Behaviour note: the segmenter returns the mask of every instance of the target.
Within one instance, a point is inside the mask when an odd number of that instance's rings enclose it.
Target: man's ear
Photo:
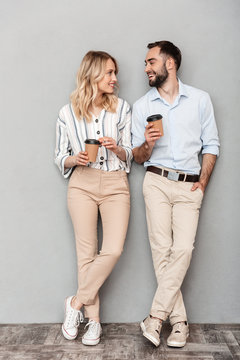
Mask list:
[[[167,70],[171,70],[175,68],[175,62],[173,58],[172,57],[168,57],[167,61],[166,62],[166,66]]]

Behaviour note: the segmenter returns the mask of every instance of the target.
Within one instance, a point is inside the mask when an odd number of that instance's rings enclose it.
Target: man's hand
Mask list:
[[[146,141],[150,147],[154,147],[156,141],[162,136],[161,132],[157,129],[153,128],[154,124],[148,124],[145,129],[145,133],[144,134]]]
[[[192,187],[191,190],[191,191],[195,191],[198,187],[203,193],[203,195],[205,191],[205,187],[199,182],[195,182]]]
[[[149,159],[156,141],[162,136],[161,132],[157,129],[153,129],[153,124],[148,124],[145,129],[144,135],[146,140],[142,145],[133,149],[133,155],[134,159],[137,163],[141,164]]]
[[[192,189],[190,190],[194,191],[198,188],[200,188],[202,191],[204,193],[211,176],[213,169],[215,165],[216,159],[217,158],[216,155],[210,154],[204,154],[203,156],[201,173],[200,176],[199,182],[194,183]]]

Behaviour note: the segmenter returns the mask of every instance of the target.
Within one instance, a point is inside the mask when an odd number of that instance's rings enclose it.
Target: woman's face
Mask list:
[[[107,93],[108,94],[112,94],[114,91],[114,87],[117,81],[116,74],[116,68],[114,62],[110,59],[108,59],[106,63],[105,72],[105,74],[103,78],[98,83],[98,92],[101,94]]]

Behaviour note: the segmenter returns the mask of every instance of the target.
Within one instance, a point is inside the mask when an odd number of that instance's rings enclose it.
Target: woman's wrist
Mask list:
[[[64,164],[64,168],[66,169],[74,167],[76,164],[76,156],[74,155],[70,156],[68,156],[65,161]]]
[[[125,161],[126,161],[126,153],[124,149],[120,146],[117,146],[116,150],[114,152],[118,157],[120,160]]]

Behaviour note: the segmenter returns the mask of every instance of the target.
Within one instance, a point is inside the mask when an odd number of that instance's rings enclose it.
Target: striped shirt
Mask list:
[[[125,101],[119,98],[118,99],[118,105],[115,113],[109,112],[103,109],[98,117],[92,116],[92,121],[88,122],[84,119],[78,120],[74,112],[71,104],[67,104],[60,110],[56,126],[56,139],[55,162],[64,177],[67,178],[71,175],[73,168],[64,169],[65,160],[72,155],[76,155],[81,151],[85,151],[85,145],[84,141],[87,139],[98,139],[105,136],[113,138],[116,141],[117,145],[122,147],[126,153],[126,161],[120,160],[112,151],[108,150],[103,146],[99,147],[96,162],[87,164],[90,167],[106,171],[126,170],[127,174],[130,170],[132,157],[131,142],[131,110],[129,104]]]

